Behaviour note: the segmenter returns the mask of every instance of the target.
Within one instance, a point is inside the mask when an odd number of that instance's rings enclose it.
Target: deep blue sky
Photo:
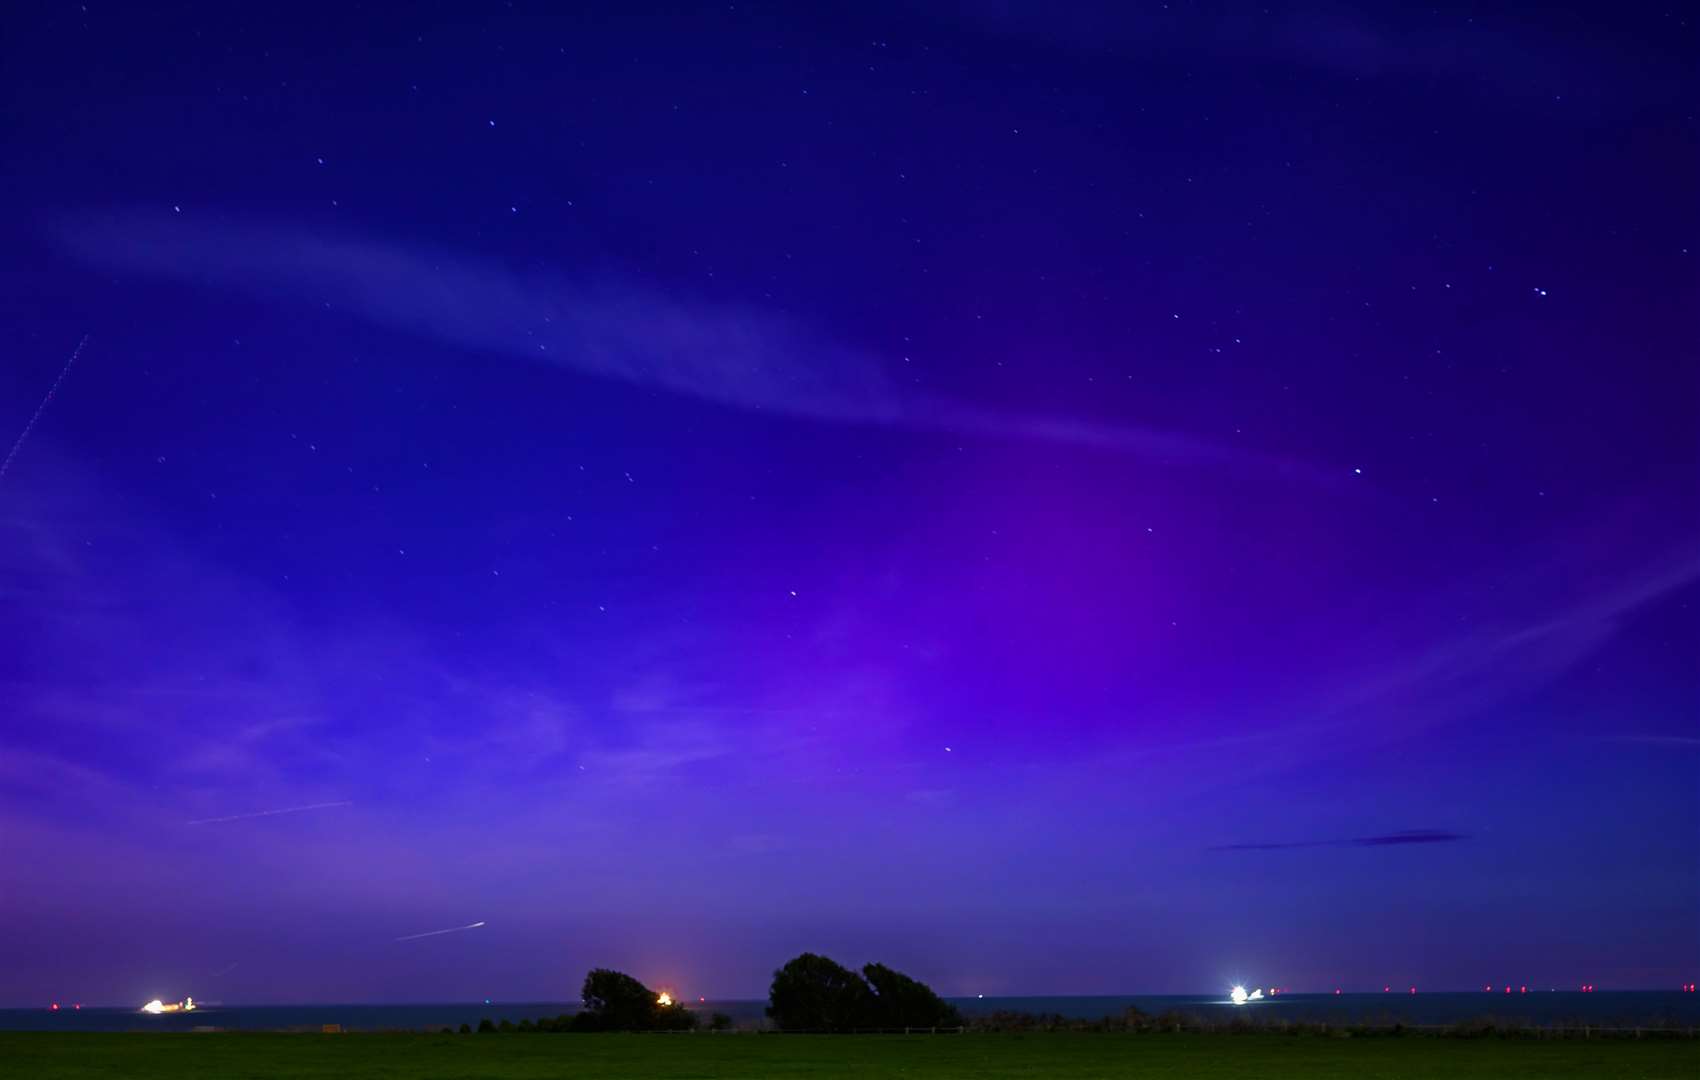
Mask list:
[[[1312,989],[1501,984],[1672,988],[1700,970],[1700,487],[1694,23],[1676,6],[1601,5],[1511,15],[1484,7],[1062,5],[1058,4],[703,5],[685,13],[541,4],[37,4],[11,14],[0,44],[0,439],[9,449],[82,336],[90,340],[0,481],[0,1001],[569,999],[586,967],[610,964],[690,996],[760,996],[775,965],[804,948],[906,968],[948,993],[1205,991],[1236,981]]]

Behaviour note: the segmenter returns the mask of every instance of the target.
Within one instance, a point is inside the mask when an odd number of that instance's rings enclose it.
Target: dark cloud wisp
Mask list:
[[[1455,842],[1469,839],[1466,835],[1439,829],[1419,829],[1344,839],[1279,842],[1249,842],[1211,846],[1208,851],[1261,851],[1327,847],[1390,847]]]

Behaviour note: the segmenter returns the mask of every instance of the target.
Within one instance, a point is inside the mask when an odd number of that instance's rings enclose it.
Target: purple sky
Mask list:
[[[1677,10],[1615,5],[1516,18],[1452,7],[1255,6],[1211,18],[1184,4],[1110,15],[1050,4],[871,3],[830,15],[741,3],[686,15],[449,3],[266,15],[241,4],[41,5],[1,37],[0,438],[9,449],[83,334],[91,338],[0,483],[0,1006],[192,996],[236,1002],[571,999],[586,968],[612,965],[690,996],[761,997],[773,967],[802,949],[901,967],[949,994],[1195,992],[1237,981],[1312,989],[1501,984],[1672,988],[1700,971],[1700,359],[1696,354],[1695,29]]]

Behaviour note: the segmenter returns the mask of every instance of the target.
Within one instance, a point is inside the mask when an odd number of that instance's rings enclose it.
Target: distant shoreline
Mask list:
[[[1427,993],[1289,994],[1236,1008],[1219,995],[1096,995],[948,998],[969,1022],[1001,1012],[1089,1021],[1135,1009],[1152,1018],[1171,1011],[1216,1026],[1242,1021],[1257,1024],[1399,1025],[1415,1029],[1452,1026],[1491,1017],[1504,1026],[1529,1028],[1563,1026],[1700,1027],[1700,995],[1675,991],[1545,991],[1507,994],[1478,992]],[[334,1024],[344,1031],[415,1031],[478,1025],[480,1020],[539,1021],[577,1012],[578,1002],[491,1001],[487,1003],[362,1004],[348,1003],[273,1005],[210,1004],[188,1013],[148,1015],[126,1007],[0,1009],[0,1031],[193,1031],[199,1028],[247,1031],[304,1031]],[[727,1014],[738,1029],[749,1030],[765,1026],[765,999],[693,1001],[690,1006],[704,1015],[717,1011]]]

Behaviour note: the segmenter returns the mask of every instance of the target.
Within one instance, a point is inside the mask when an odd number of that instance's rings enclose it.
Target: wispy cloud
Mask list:
[[[1456,842],[1468,839],[1465,835],[1440,829],[1419,829],[1353,838],[1279,842],[1247,842],[1212,846],[1207,850],[1220,851],[1259,851],[1286,850],[1325,847],[1394,847]]]
[[[518,274],[494,262],[366,239],[324,235],[278,225],[205,222],[133,214],[79,219],[61,225],[58,238],[71,255],[99,267],[335,307],[386,327],[467,348],[549,363],[581,374],[646,386],[743,410],[820,421],[1035,440],[1145,455],[1173,463],[1255,463],[1296,478],[1323,481],[1322,471],[1169,430],[1000,412],[966,402],[922,397],[898,386],[878,356],[840,342],[781,313],[746,306],[702,303],[629,282],[584,283],[557,276]]]
[[[1700,737],[1650,734],[1620,734],[1615,735],[1589,736],[1592,741],[1664,747],[1674,749],[1683,749],[1700,750]]]
[[[1393,846],[1450,842],[1468,839],[1463,835],[1441,830],[1428,829],[1426,830],[1414,830],[1364,837],[1355,838],[1350,842],[1356,846]]]
[[[1577,69],[1591,71],[1591,85],[1609,85],[1616,95],[1631,95],[1666,90],[1683,77],[1673,55],[1652,49],[1633,55],[1605,40],[1596,40],[1584,55],[1525,20],[1478,18],[1455,24],[1429,18],[1404,18],[1394,9],[1370,13],[1322,3],[1239,13],[1147,7],[1139,5],[1080,5],[1069,8],[1033,0],[1003,0],[994,4],[913,0],[914,6],[942,22],[996,35],[1088,54],[1270,66],[1311,70],[1346,78],[1445,80],[1480,86],[1487,95],[1544,96],[1575,82]]]

